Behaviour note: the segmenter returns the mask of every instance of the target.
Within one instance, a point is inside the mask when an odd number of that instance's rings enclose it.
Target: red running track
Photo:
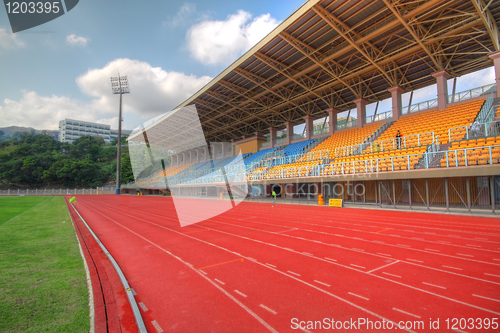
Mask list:
[[[244,202],[231,210],[200,223],[180,228],[172,198],[124,196],[78,196],[76,207],[119,264],[133,289],[149,332],[283,332],[300,330],[314,332],[333,326],[368,331],[380,327],[380,331],[393,331],[400,324],[410,332],[438,331],[436,324],[439,318],[439,331],[500,331],[500,219],[491,218],[355,209],[282,205],[273,207],[269,204]],[[200,216],[195,199],[184,199],[193,206],[192,217]],[[431,331],[430,320],[435,327]]]

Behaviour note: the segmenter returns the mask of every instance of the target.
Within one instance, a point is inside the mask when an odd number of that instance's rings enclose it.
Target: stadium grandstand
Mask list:
[[[204,87],[173,110],[131,134],[129,141],[148,137],[162,129],[167,140],[170,131],[164,127],[174,113],[182,113],[186,108],[195,107],[205,141],[197,146],[178,146],[167,149],[162,157],[162,167],[150,168],[149,173],[138,173],[135,182],[124,187],[124,192],[171,193],[175,196],[218,196],[226,190],[228,179],[251,200],[265,200],[274,189],[282,200],[301,198],[328,203],[328,199],[343,199],[345,204],[361,204],[394,208],[409,207],[474,210],[493,210],[500,201],[500,127],[500,44],[499,40],[500,2],[477,0],[426,1],[356,0],[352,1],[312,0],[307,2],[262,40]],[[496,83],[456,93],[456,78],[493,66]],[[413,90],[436,86],[435,99],[412,104]],[[378,111],[378,102],[389,99],[393,104],[389,110]],[[367,117],[367,105],[377,103],[374,114]],[[403,93],[410,93],[409,103],[403,106]],[[304,126],[301,135],[293,132],[296,125]],[[454,78],[451,95],[447,83]],[[214,174],[224,168],[225,175]],[[238,156],[243,163],[233,163]],[[159,162],[151,156],[151,164]]]

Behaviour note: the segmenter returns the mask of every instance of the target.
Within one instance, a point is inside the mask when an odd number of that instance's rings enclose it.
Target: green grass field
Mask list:
[[[89,322],[88,292],[84,267],[74,230],[63,197],[0,197],[0,332],[89,332]]]

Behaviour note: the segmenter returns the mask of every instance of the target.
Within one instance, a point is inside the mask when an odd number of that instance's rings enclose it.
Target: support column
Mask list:
[[[335,131],[337,123],[337,115],[340,111],[338,109],[334,108],[327,109],[327,110],[329,118],[328,124],[329,126],[329,134],[332,135],[336,132]]]
[[[277,129],[273,127],[271,127],[269,128],[270,136],[270,148],[273,148],[275,145],[276,136],[277,132]]]
[[[366,114],[366,106],[368,103],[368,101],[364,99],[360,98],[357,99],[353,101],[356,105],[357,111],[357,127],[361,129],[364,125]]]
[[[441,70],[430,74],[436,79],[437,85],[438,110],[442,110],[446,109],[448,102],[448,93],[447,80],[451,78],[451,75],[445,70]]]
[[[194,161],[194,151],[190,151],[189,153],[190,159],[190,163],[193,163]]]
[[[399,86],[394,86],[387,89],[391,93],[392,97],[392,120],[394,121],[398,120],[401,115],[402,107],[402,95],[405,91],[404,89]]]
[[[496,51],[496,52],[491,53],[488,55],[491,60],[492,60],[494,65],[495,77],[497,88],[497,92],[496,96],[497,98],[500,97],[500,51]]]
[[[293,132],[293,123],[289,122],[287,122],[285,123],[286,127],[286,143],[287,145],[291,144],[292,140]]]
[[[307,140],[311,139],[311,138],[313,135],[313,122],[315,118],[313,116],[307,115],[305,116],[303,116],[303,117],[305,121],[306,139]]]

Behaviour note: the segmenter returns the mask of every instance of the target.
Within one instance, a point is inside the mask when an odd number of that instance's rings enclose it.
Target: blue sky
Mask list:
[[[121,75],[128,75],[132,93],[124,97],[124,126],[131,129],[148,119],[173,108],[199,89],[262,38],[303,4],[304,0],[245,1],[239,0],[208,1],[124,0],[81,0],[73,10],[46,24],[16,34],[12,33],[4,7],[0,8],[0,127],[14,125],[34,127],[38,129],[56,129],[59,119],[74,118],[111,124],[112,128],[117,128],[117,112],[118,97],[111,94],[109,76],[115,75],[119,67]],[[459,80],[459,89],[474,84],[469,80]],[[485,75],[493,81],[492,70]]]

